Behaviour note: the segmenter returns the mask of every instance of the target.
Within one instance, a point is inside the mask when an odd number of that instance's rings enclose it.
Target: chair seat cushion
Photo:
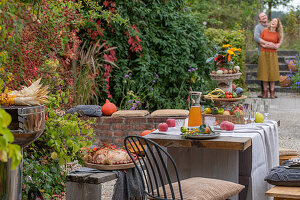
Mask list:
[[[189,111],[188,110],[180,109],[160,109],[162,110],[157,110],[151,113],[151,117],[163,117],[176,116],[181,117],[179,116],[186,117],[189,115]]]
[[[112,117],[142,117],[147,115],[150,113],[146,110],[120,110],[112,114]]]
[[[184,200],[224,200],[234,196],[240,192],[244,189],[244,186],[242,185],[227,181],[225,181],[217,179],[213,179],[198,177],[192,177],[194,178],[190,178],[180,181]],[[172,184],[174,189],[176,199],[180,198],[177,182]],[[169,189],[167,185],[166,188],[168,188],[167,193],[168,198],[172,197]],[[162,188],[160,190],[162,193]]]
[[[266,181],[270,184],[278,186],[292,186],[296,187],[297,185],[299,188],[300,184],[300,169],[298,168],[292,168],[292,165],[293,164],[288,164],[288,160],[286,163],[285,161],[285,166],[281,166],[275,167],[271,169],[266,177],[265,176],[265,181]],[[286,166],[287,166],[291,167],[291,168],[286,168]]]

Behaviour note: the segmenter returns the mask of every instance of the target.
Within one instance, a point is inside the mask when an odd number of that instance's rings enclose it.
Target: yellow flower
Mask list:
[[[230,50],[227,50],[227,53],[230,55],[234,55],[235,57],[235,55],[234,51]]]
[[[232,51],[237,51],[239,49],[233,48],[228,49]]]
[[[0,69],[0,73],[1,71],[4,75],[5,72],[2,66]]]
[[[232,47],[232,45],[228,44],[222,46],[223,48]]]

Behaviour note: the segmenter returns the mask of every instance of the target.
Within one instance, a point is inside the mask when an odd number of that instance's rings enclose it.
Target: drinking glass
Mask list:
[[[263,103],[264,109],[264,113],[266,121],[269,114],[270,104],[270,99],[264,99]]]
[[[262,107],[261,99],[259,98],[254,98],[253,101],[253,106],[256,111],[256,112],[260,112]]]
[[[245,103],[243,106],[243,115],[245,122],[245,126],[247,126],[247,122],[249,118],[250,113],[249,110],[249,104]]]
[[[252,104],[251,103],[250,110],[250,119],[252,126],[254,126],[254,122],[256,113],[256,107],[257,109],[256,105]]]
[[[175,119],[175,127],[180,129],[183,125],[184,127],[185,120],[186,119]]]
[[[205,124],[210,127],[212,131],[214,131],[214,127],[216,118],[214,117],[205,117]]]

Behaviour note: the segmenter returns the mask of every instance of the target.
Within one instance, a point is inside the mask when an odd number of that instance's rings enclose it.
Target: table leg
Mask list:
[[[219,179],[239,183],[239,152],[235,150],[213,149],[200,148],[196,147],[188,148],[168,147],[167,151],[169,152],[175,161],[180,175],[181,180],[192,177],[199,177],[212,178]],[[238,200],[238,195],[230,199]],[[174,174],[171,174],[171,177],[174,177]]]

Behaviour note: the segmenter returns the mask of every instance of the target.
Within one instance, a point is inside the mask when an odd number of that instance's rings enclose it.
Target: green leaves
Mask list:
[[[12,120],[11,116],[4,110],[0,108],[0,162],[7,162],[9,158],[10,160],[11,158],[11,170],[13,170],[19,165],[22,158],[21,150],[19,145],[13,144],[12,144],[14,140],[14,136],[13,135],[7,127],[11,122]]]

